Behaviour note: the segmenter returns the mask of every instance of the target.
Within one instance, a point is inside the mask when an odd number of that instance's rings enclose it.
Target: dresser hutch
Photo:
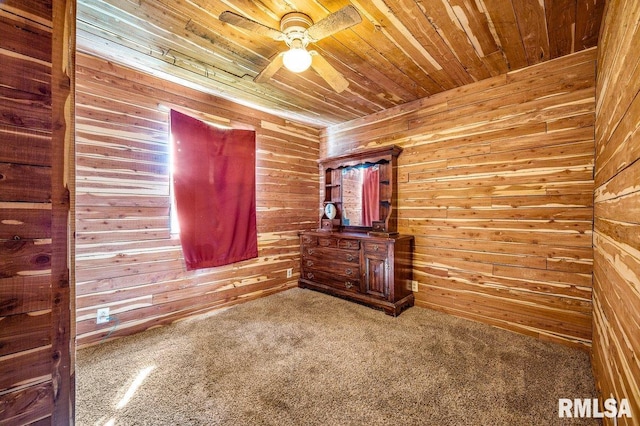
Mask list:
[[[384,310],[387,314],[395,316],[414,304],[414,296],[411,290],[414,237],[397,233],[397,159],[403,149],[395,145],[328,158],[320,161],[323,191],[323,211],[317,230],[300,232],[301,258],[301,274],[298,286],[321,291]]]

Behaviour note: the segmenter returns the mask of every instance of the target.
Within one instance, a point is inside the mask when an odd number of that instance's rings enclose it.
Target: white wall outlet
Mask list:
[[[416,280],[412,280],[412,285],[411,283],[412,288],[412,292],[418,292],[418,281]]]
[[[109,318],[109,308],[107,307],[105,308],[101,308],[97,309],[96,324],[99,324],[108,323],[110,319]]]
[[[293,268],[288,268],[286,272],[286,276],[287,278],[291,278],[293,273]]]

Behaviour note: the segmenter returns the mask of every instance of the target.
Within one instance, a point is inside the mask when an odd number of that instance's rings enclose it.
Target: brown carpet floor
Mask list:
[[[470,425],[570,425],[599,424],[592,420],[558,418],[558,398],[595,398],[595,393],[588,353],[420,308],[411,308],[395,319],[370,308],[316,292],[297,288],[233,307],[205,318],[193,319],[77,351],[77,425]],[[123,399],[138,376],[139,385],[126,404]]]

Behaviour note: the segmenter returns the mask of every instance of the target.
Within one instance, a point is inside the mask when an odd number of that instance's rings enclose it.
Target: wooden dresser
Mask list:
[[[397,233],[397,159],[402,151],[400,147],[392,145],[340,155],[320,160],[322,186],[323,212],[317,230],[300,233],[301,255],[301,275],[299,281],[299,287],[315,289],[384,310],[387,314],[395,316],[414,304],[412,259],[414,237]]]
[[[413,236],[373,236],[361,233],[330,232],[324,231],[309,231],[301,233],[301,277],[299,281],[300,287],[318,290],[339,296],[377,308],[383,309],[387,314],[395,316],[408,307],[413,306],[414,296],[411,290]]]

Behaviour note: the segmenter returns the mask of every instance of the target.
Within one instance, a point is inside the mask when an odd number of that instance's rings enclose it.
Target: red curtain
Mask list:
[[[372,226],[372,222],[379,220],[379,166],[372,166],[362,170],[363,174],[362,197],[362,226]]]
[[[184,114],[172,110],[170,119],[173,142],[173,157],[174,171],[173,176],[174,194],[180,228],[180,239],[188,270],[218,266],[258,257],[255,194],[255,132],[246,130],[227,130],[216,128]]]

